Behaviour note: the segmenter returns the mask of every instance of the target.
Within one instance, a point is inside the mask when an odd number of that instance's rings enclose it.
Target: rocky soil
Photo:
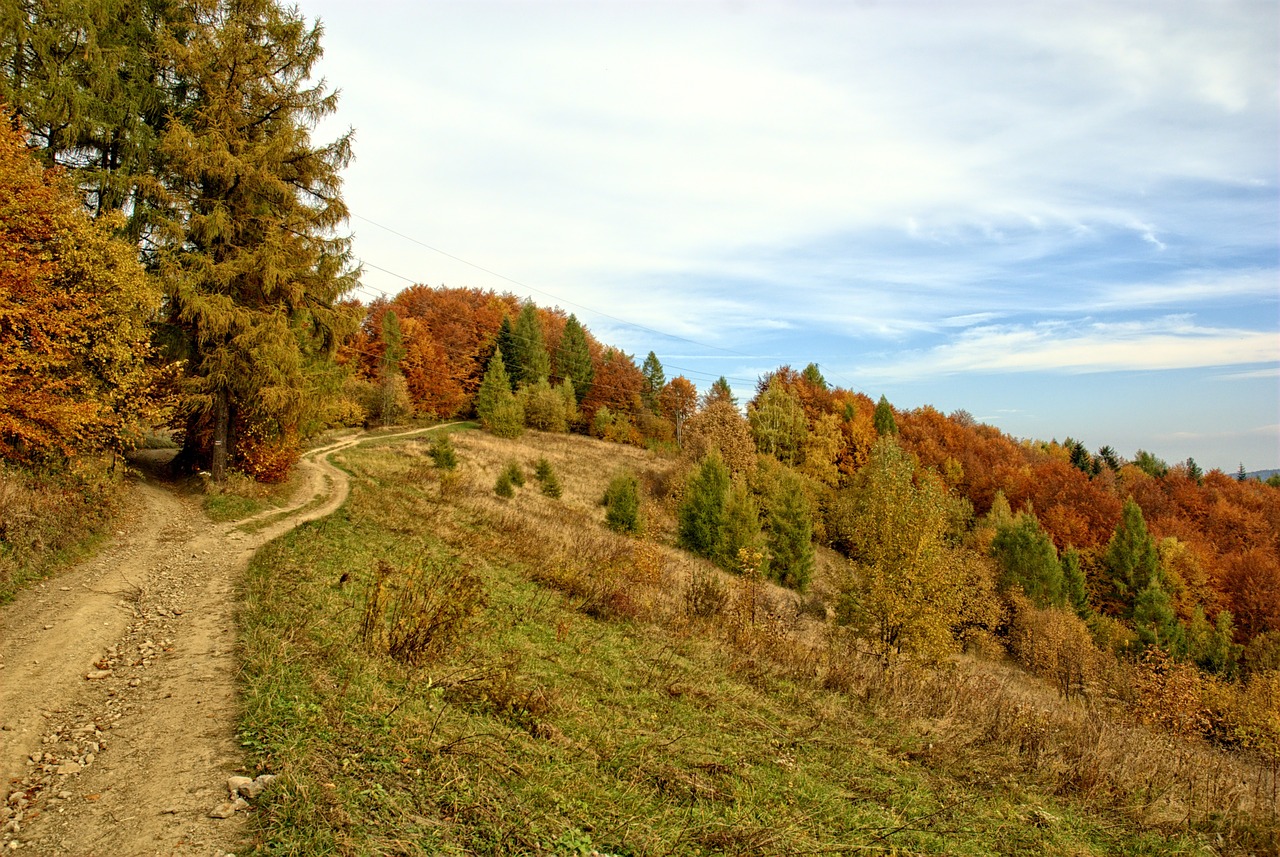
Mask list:
[[[346,476],[330,463],[327,456],[362,439],[356,436],[309,454],[300,465],[301,486],[289,505],[236,523],[213,524],[203,515],[198,501],[155,479],[140,478],[114,539],[94,559],[26,591],[0,612],[0,848],[6,853],[93,855],[228,855],[244,849],[253,798],[271,785],[246,766],[235,732],[238,700],[235,614],[239,579],[257,547],[294,527],[337,510],[347,495]]]

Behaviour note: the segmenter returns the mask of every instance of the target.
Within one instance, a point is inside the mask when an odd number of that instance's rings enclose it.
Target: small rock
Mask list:
[[[96,669],[86,675],[86,680],[100,680],[108,678],[113,675],[113,670],[109,669]]]
[[[253,784],[253,779],[243,776],[231,776],[227,782],[227,787],[230,794],[233,798],[244,794]]]
[[[239,810],[247,809],[249,805],[243,798],[236,798],[235,800],[221,804],[210,811],[209,817],[224,819],[232,817]]]
[[[61,776],[71,775],[77,773],[81,770],[81,765],[76,762],[68,762],[57,766],[56,773]]]

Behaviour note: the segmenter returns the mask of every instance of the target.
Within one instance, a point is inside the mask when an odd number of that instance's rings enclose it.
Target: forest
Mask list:
[[[352,155],[352,134],[317,143],[310,133],[338,107],[333,91],[309,78],[320,53],[321,30],[275,0],[101,0],[85,3],[7,3],[0,24],[0,97],[7,119],[0,138],[0,576],[17,579],[62,547],[68,514],[106,526],[122,454],[160,433],[180,446],[177,467],[222,481],[235,473],[264,482],[284,481],[310,439],[335,428],[474,418],[495,436],[569,431],[645,449],[672,462],[667,479],[618,489],[611,504],[638,491],[675,510],[679,545],[735,573],[760,574],[804,594],[822,563],[837,555],[832,615],[870,640],[884,659],[937,660],[981,637],[1002,640],[1031,668],[1059,680],[1067,696],[1088,681],[1086,662],[1096,655],[1150,664],[1156,675],[1194,679],[1200,732],[1225,744],[1276,748],[1275,696],[1280,678],[1280,486],[1135,451],[1089,450],[1075,440],[1016,439],[961,412],[895,408],[888,399],[830,385],[818,366],[780,366],[760,379],[749,401],[737,401],[723,378],[700,390],[685,376],[668,377],[656,352],[641,359],[601,342],[572,314],[488,289],[417,285],[367,304],[350,298],[360,274],[345,236],[341,170]],[[1255,704],[1272,713],[1268,733],[1241,711]]]

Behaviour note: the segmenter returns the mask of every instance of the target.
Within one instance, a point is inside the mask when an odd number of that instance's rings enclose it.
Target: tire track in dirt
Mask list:
[[[274,537],[337,510],[347,498],[349,479],[328,457],[362,442],[403,438],[436,428],[390,435],[355,435],[308,453],[299,464],[300,486],[289,504],[237,522],[211,524],[194,500],[146,480],[138,484],[116,538],[95,558],[24,592],[0,614],[0,848],[19,853],[90,855],[228,855],[242,847],[247,836],[244,813],[213,819],[210,811],[228,802],[227,777],[246,772],[234,730],[238,714],[236,632],[237,587],[255,551]]]

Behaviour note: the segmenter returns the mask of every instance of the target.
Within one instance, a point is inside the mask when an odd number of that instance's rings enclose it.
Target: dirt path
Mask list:
[[[244,811],[216,819],[210,812],[229,803],[227,777],[247,773],[234,730],[238,710],[235,612],[239,580],[255,550],[278,535],[337,510],[348,495],[348,479],[327,457],[370,437],[361,434],[309,453],[300,464],[301,485],[290,504],[235,523],[212,524],[194,499],[181,497],[161,484],[141,481],[114,540],[94,559],[23,593],[0,613],[0,846],[17,853],[92,855],[227,855],[245,842]]]

